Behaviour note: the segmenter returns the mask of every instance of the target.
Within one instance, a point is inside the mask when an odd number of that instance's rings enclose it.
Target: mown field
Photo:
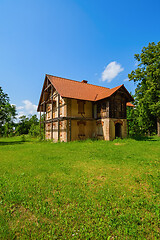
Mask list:
[[[160,189],[160,138],[156,137],[134,140],[135,139],[117,140],[110,142],[89,140],[82,142],[61,143],[41,142],[29,139],[25,142],[21,142],[21,136],[16,138],[0,139],[0,216],[0,239],[109,239],[160,239],[159,213],[160,199],[159,193]]]

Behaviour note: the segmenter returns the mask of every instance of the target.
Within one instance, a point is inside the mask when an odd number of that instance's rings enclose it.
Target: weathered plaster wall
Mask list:
[[[105,140],[109,140],[109,119],[107,118],[99,120],[96,121],[96,138],[98,139]]]
[[[68,99],[68,116],[77,117],[81,117],[83,116],[79,113],[78,112],[78,104],[76,99]],[[89,117],[88,118],[92,117],[92,102],[86,101],[85,100],[84,108],[84,112],[86,112],[82,115],[85,117]]]
[[[95,136],[94,131],[95,133],[94,126],[94,121],[83,121],[82,126],[82,127],[84,131],[84,136],[81,135],[81,131],[80,130],[81,126],[80,125],[80,121],[74,120],[72,120],[71,123],[71,141],[77,140],[81,140],[85,139],[92,138]]]

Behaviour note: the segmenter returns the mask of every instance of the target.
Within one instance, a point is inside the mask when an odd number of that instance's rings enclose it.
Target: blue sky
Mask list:
[[[12,103],[16,105],[19,114],[31,114],[35,113],[44,79],[46,73],[62,77],[80,81],[84,79],[93,84],[105,86],[111,88],[124,83],[128,90],[134,92],[135,87],[133,83],[127,81],[128,73],[135,69],[134,53],[140,53],[142,48],[150,42],[156,42],[160,41],[160,0],[136,0],[132,1],[120,0],[53,0],[0,0],[0,85],[9,96]]]

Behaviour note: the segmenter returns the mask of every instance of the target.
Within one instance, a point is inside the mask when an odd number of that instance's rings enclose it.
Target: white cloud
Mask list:
[[[24,105],[24,109],[29,113],[27,114],[33,114],[37,113],[37,106],[33,104],[32,103],[32,102],[28,100],[23,100],[25,101],[21,101],[26,105]]]
[[[129,79],[127,78],[122,81],[126,82],[130,80]]]
[[[24,109],[24,107],[22,106],[18,106],[17,109],[18,110]]]
[[[17,115],[18,118],[24,115],[26,115],[25,112],[21,111],[19,112],[18,113],[18,117]]]
[[[24,100],[22,101],[23,105],[19,106],[16,107],[18,114],[17,118],[18,116],[18,118],[24,115],[28,116],[29,114],[34,115],[32,114],[37,114],[37,105],[33,104],[31,101],[27,100]]]
[[[107,79],[107,82],[111,82],[118,74],[124,70],[124,68],[122,68],[120,64],[115,61],[114,61],[110,63],[109,63],[105,69],[102,73],[102,78],[101,76],[102,81],[106,81]]]

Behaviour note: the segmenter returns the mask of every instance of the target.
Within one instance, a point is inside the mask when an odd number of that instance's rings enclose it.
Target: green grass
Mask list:
[[[108,239],[159,239],[159,196],[160,184],[159,180],[160,150],[160,138],[156,137],[137,139],[116,140],[112,142],[100,141],[91,141],[63,143],[39,142],[35,140],[26,139],[26,141],[20,137],[0,139],[0,184],[1,188],[0,209],[0,239]]]

